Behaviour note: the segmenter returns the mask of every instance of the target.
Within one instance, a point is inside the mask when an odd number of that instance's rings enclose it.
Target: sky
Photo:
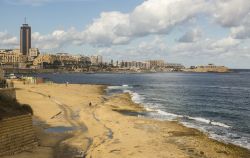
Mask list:
[[[141,61],[151,59],[162,59],[170,63],[181,63],[186,66],[197,65],[205,65],[211,63],[218,65],[223,65],[233,68],[250,68],[250,0],[20,0],[0,0],[0,49],[19,48],[19,31],[20,27],[24,22],[24,17],[27,17],[27,22],[32,28],[32,46],[37,48],[44,53],[55,53],[62,52],[74,54],[89,55],[103,55],[106,61],[112,60],[126,60],[130,61],[135,60]]]

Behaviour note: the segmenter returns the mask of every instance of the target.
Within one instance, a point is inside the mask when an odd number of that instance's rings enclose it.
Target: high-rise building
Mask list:
[[[29,54],[29,50],[31,47],[31,27],[25,22],[26,23],[22,25],[20,29],[20,51],[23,55],[27,55]]]

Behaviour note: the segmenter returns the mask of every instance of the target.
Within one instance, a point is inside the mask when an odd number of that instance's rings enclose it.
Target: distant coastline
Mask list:
[[[151,73],[228,73],[237,72],[237,70],[249,70],[247,69],[229,69],[228,67],[228,69],[221,71],[213,70],[189,69],[178,70],[170,71],[151,71],[147,70],[141,71],[134,71],[130,70],[120,71],[72,71],[60,69],[4,69],[6,75],[7,74],[19,74],[28,75],[33,74],[52,73],[83,73],[87,74],[102,73],[115,73],[119,74],[126,73],[136,74]]]

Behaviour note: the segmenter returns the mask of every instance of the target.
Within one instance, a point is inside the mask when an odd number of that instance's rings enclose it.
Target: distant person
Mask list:
[[[93,106],[92,105],[91,101],[89,104],[89,107]]]
[[[66,82],[66,86],[68,86],[69,82]]]

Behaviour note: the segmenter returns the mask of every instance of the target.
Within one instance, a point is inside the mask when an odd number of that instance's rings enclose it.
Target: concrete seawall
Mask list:
[[[22,152],[22,151],[29,150],[36,146],[36,139],[32,123],[32,116],[30,115],[22,115],[18,116],[1,119],[0,121],[0,157],[6,155],[11,155]]]

